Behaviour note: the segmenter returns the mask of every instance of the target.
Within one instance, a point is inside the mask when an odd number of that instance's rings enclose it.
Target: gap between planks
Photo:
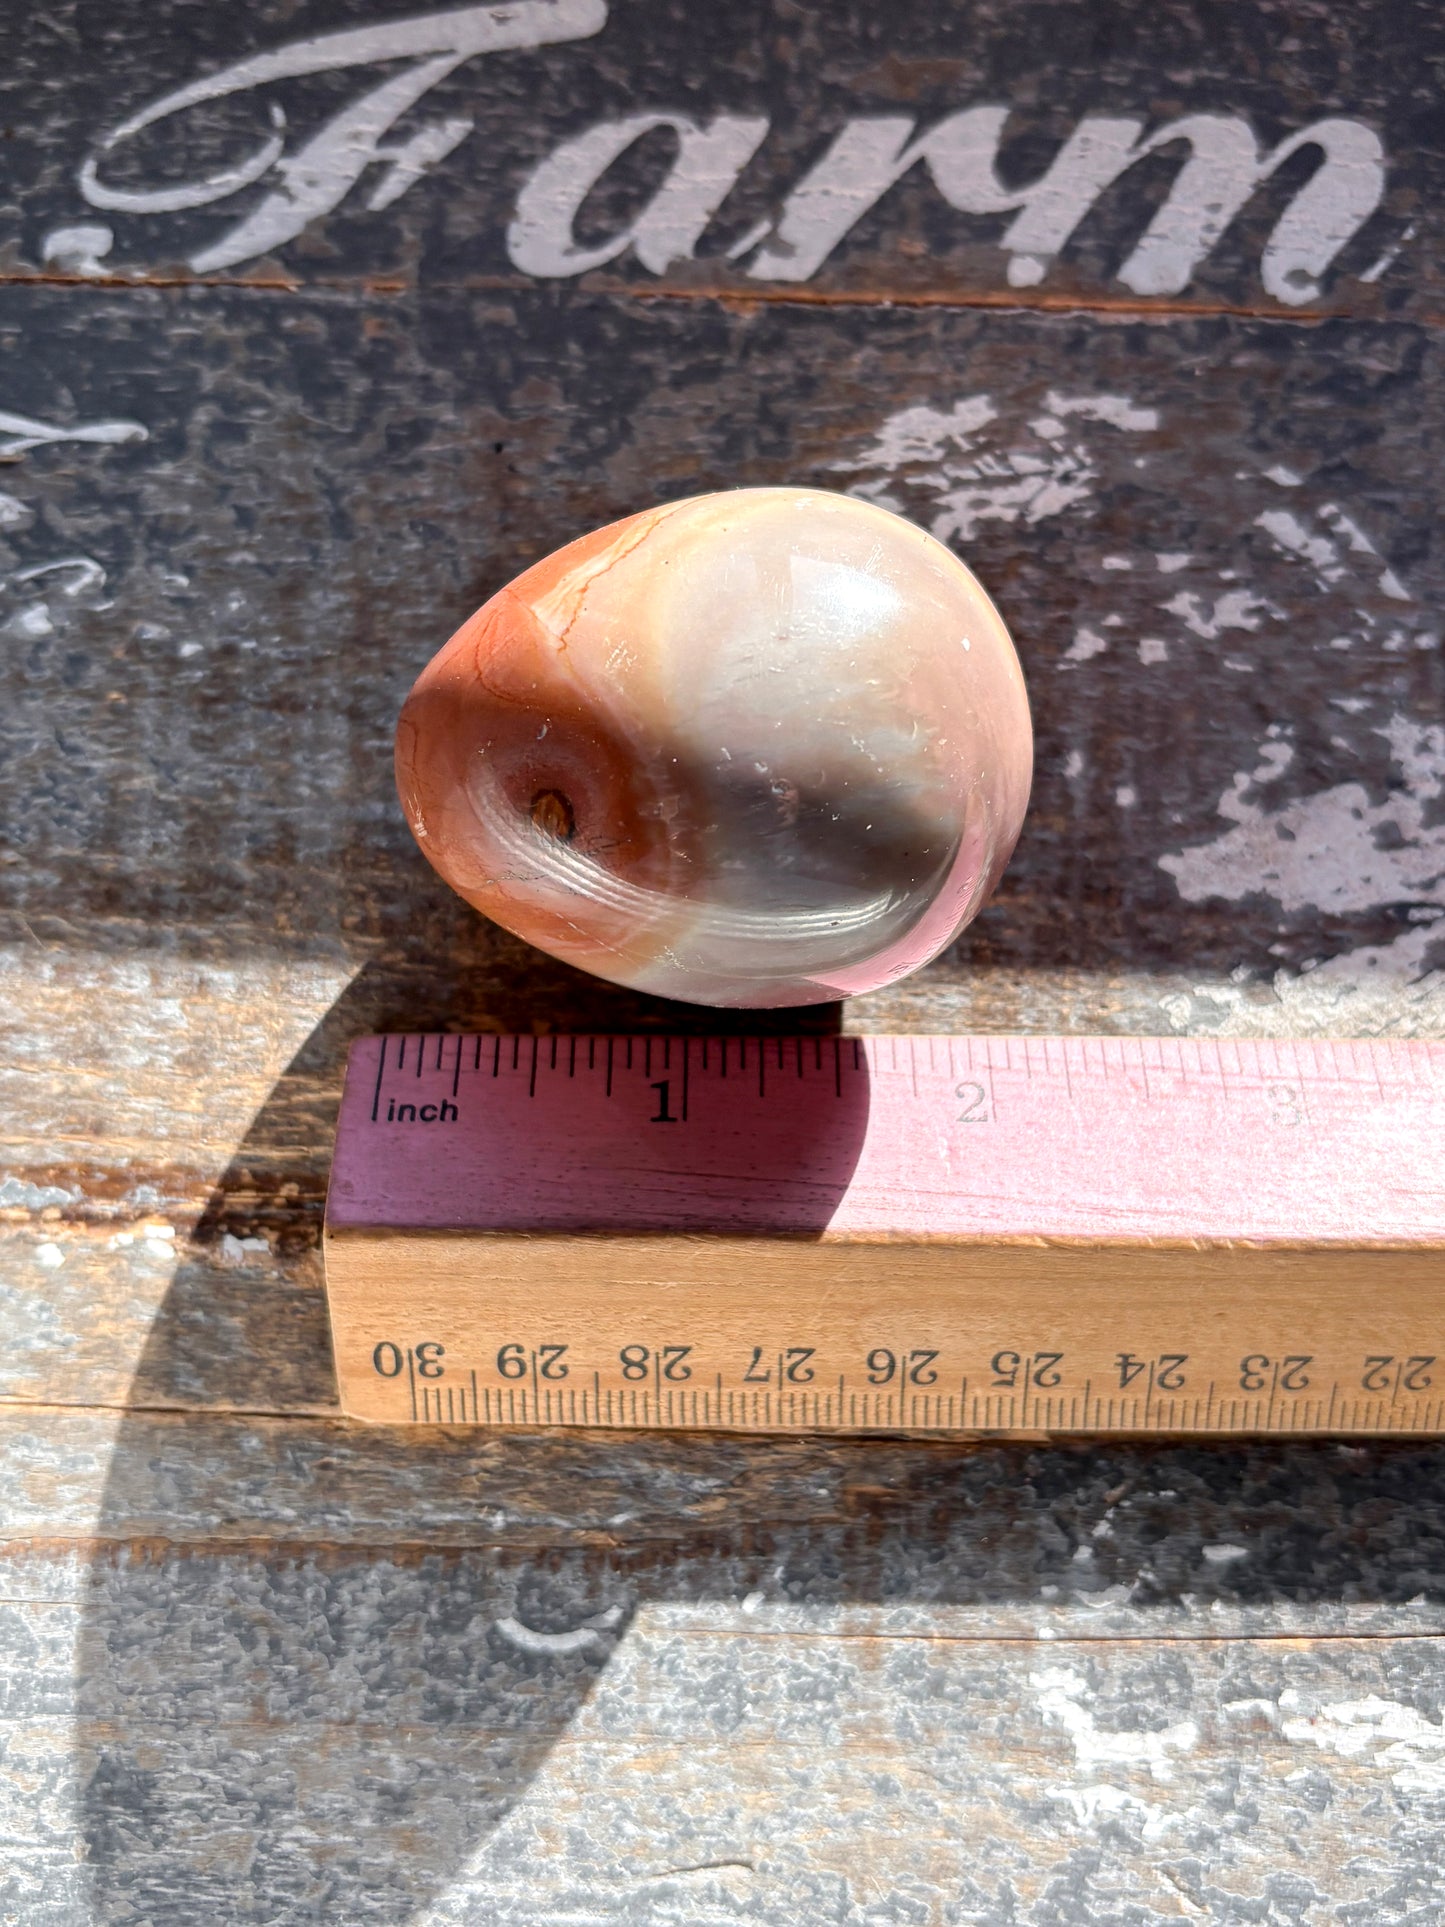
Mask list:
[[[1227,1649],[1249,1646],[1303,1650],[1332,1647],[1426,1645],[1445,1640],[1445,1630],[1289,1630],[1199,1634],[1177,1626],[1142,1632],[1059,1630],[1048,1624],[1037,1631],[961,1632],[942,1628],[872,1629],[807,1626],[771,1629],[751,1624],[713,1625],[672,1624],[643,1630],[668,1640],[821,1645],[914,1645],[1017,1649],[1020,1653],[1076,1647]],[[27,1558],[94,1563],[119,1546],[143,1545],[163,1557],[230,1559],[296,1554],[296,1542],[258,1540],[170,1542],[147,1538],[136,1541],[105,1540],[25,1543],[0,1540],[0,1567]],[[362,1543],[334,1548],[356,1557],[350,1563],[363,1564],[379,1557],[398,1564],[397,1553],[414,1555],[405,1563],[505,1549],[480,1545],[457,1548]],[[0,1589],[0,1607],[71,1609],[78,1603],[75,1595],[50,1597]],[[738,1601],[719,1597],[706,1603],[719,1611],[738,1612]],[[654,1602],[644,1597],[637,1601],[637,1614],[644,1614]]]
[[[431,1439],[439,1430],[450,1437],[454,1428],[380,1425],[349,1421],[338,1404],[268,1408],[211,1403],[190,1405],[174,1404],[122,1403],[98,1400],[59,1401],[0,1394],[0,1415],[11,1412],[39,1415],[111,1414],[121,1418],[171,1419],[187,1422],[212,1419],[225,1420],[239,1419],[286,1425],[311,1423],[344,1424],[358,1434],[420,1433]],[[465,1430],[487,1436],[516,1436],[515,1431],[504,1428],[470,1427]],[[569,1432],[570,1428],[527,1427],[527,1434]],[[751,1434],[735,1434],[730,1436],[758,1436]]]
[[[1385,314],[1374,308],[1337,307],[1299,311],[1247,303],[1151,300],[1109,296],[1043,295],[1029,302],[1002,290],[963,291],[940,289],[768,289],[723,284],[674,287],[583,281],[568,291],[580,299],[715,304],[744,311],[769,306],[987,311],[1023,316],[1159,321],[1234,318],[1306,328],[1337,321],[1369,325],[1401,325],[1437,329],[1445,327],[1445,313]],[[0,274],[0,288],[90,289],[108,293],[220,290],[296,296],[339,294],[373,298],[461,296],[476,293],[542,293],[544,285],[522,276],[474,276],[455,281],[421,282],[390,276],[198,276],[182,274],[87,276],[37,272]]]

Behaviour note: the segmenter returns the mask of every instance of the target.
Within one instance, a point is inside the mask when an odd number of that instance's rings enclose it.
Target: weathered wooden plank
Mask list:
[[[388,740],[395,706],[414,669],[457,616],[537,551],[661,492],[783,478],[861,487],[951,534],[996,590],[1025,650],[1040,734],[1039,780],[1028,832],[997,905],[930,975],[851,1009],[851,1024],[1438,1031],[1439,750],[1438,543],[1431,438],[1439,404],[1438,356],[1425,330],[1330,324],[1306,330],[1232,320],[1127,326],[1048,316],[762,311],[510,295],[374,300],[81,290],[9,292],[0,330],[26,386],[81,422],[135,423],[148,439],[34,449],[14,475],[16,515],[3,536],[20,693],[7,712],[11,1014],[5,1091],[12,1174],[64,1189],[119,1162],[134,1189],[179,1163],[202,1190],[349,975],[352,989],[297,1067],[335,1066],[346,1035],[387,1022],[515,1027],[705,1021],[580,979],[495,933],[450,899],[409,848],[390,794]],[[281,1085],[259,1137],[316,1180],[320,1086]],[[56,1025],[69,1036],[66,1076],[52,1074]]]
[[[801,17],[761,0],[711,12],[670,0],[524,0],[500,18],[477,4],[424,15],[358,5],[294,8],[263,0],[207,14],[131,0],[99,16],[70,0],[39,17],[20,12],[4,25],[9,174],[24,212],[7,239],[11,275],[181,279],[210,274],[285,284],[473,281],[568,288],[606,278],[645,295],[719,286],[739,296],[1253,307],[1277,313],[1439,311],[1438,214],[1442,156],[1432,74],[1443,53],[1440,13],[1425,0],[1362,0],[1330,13],[1277,1],[1203,17],[1187,6],[1104,0],[1084,12],[1059,0],[941,10],[917,0],[860,0]]]
[[[254,1227],[244,1239],[225,1230],[194,1259],[170,1222],[151,1218],[126,1229],[66,1235],[65,1227],[41,1223],[33,1233],[0,1242],[0,1300],[7,1338],[0,1364],[0,1399],[57,1404],[236,1409],[263,1412],[331,1411],[336,1403],[326,1312],[314,1261],[287,1266]],[[293,1242],[302,1213],[283,1198],[284,1236]]]
[[[34,387],[71,388],[77,414],[140,422],[149,439],[99,451],[33,453],[26,482],[36,520],[8,537],[16,636],[26,639],[24,693],[7,720],[16,855],[7,894],[41,939],[135,945],[156,925],[203,952],[269,946],[314,957],[389,948],[413,968],[462,976],[462,923],[420,871],[390,799],[389,738],[398,696],[451,621],[520,565],[577,530],[657,496],[745,480],[848,484],[906,509],[967,551],[1020,636],[1040,733],[1039,776],[1029,830],[977,959],[1028,965],[1172,963],[1260,971],[1398,939],[1419,967],[1436,901],[1426,825],[1441,677],[1432,429],[1441,409],[1438,355],[1423,331],[1330,325],[1307,331],[1231,321],[1125,326],[1023,316],[750,314],[503,296],[422,303],[274,302],[258,294],[16,294],[1,324]],[[1372,876],[1315,875],[1324,823],[1338,814],[1377,856]],[[57,554],[53,518],[85,553],[105,580]],[[1304,841],[1280,874],[1253,845]],[[767,371],[789,369],[785,416]]]
[[[398,1432],[317,1419],[267,1420],[244,1415],[60,1412],[10,1408],[0,1414],[5,1454],[5,1538],[16,1549],[52,1547],[58,1558],[140,1541],[167,1548],[273,1545],[289,1558],[363,1557],[389,1547],[408,1562],[480,1548],[574,1576],[579,1597],[689,1605],[761,1594],[771,1612],[795,1602],[838,1611],[840,1626],[931,1625],[939,1611],[953,1632],[1039,1629],[1059,1619],[1106,1634],[1205,1636],[1286,1630],[1390,1633],[1438,1630],[1445,1571],[1445,1451],[1437,1445],[1035,1448],[964,1448],[904,1442]]]
[[[8,1901],[29,1919],[83,1918],[88,1887],[99,1918],[286,1917],[322,1908],[348,1920],[624,1920],[670,1904],[676,1918],[865,1919],[883,1896],[915,1922],[1142,1918],[1322,1918],[1351,1903],[1368,1919],[1427,1918],[1441,1899],[1438,1823],[1445,1655],[1438,1640],[1150,1642],[837,1638],[720,1626],[668,1632],[639,1613],[618,1644],[608,1611],[562,1626],[565,1610],[436,1569],[262,1570],[230,1562],[179,1635],[170,1588],[193,1596],[194,1571],[99,1576],[84,1625],[56,1625],[56,1608],[10,1609],[35,1664],[1,1723]],[[84,1843],[87,1880],[76,1880],[75,1848]]]

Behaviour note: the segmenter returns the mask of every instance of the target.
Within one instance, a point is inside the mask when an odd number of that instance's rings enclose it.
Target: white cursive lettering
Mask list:
[[[1000,181],[997,162],[1010,108],[991,104],[961,109],[921,132],[910,115],[855,115],[787,196],[775,221],[764,220],[727,251],[752,280],[800,283],[812,278],[856,225],[902,177],[922,165],[946,203],[966,215],[1013,215],[1000,240],[1010,287],[1036,286],[1103,195],[1136,164],[1178,148],[1186,150],[1168,191],[1117,273],[1137,295],[1179,294],[1257,190],[1297,154],[1319,156],[1307,179],[1290,194],[1265,243],[1259,270],[1266,292],[1288,306],[1318,298],[1321,277],[1379,206],[1385,186],[1385,157],[1379,137],[1360,121],[1324,118],[1264,149],[1243,117],[1194,112],[1147,132],[1142,118],[1085,115],[1037,180],[1015,187]],[[262,53],[173,91],[114,127],[80,171],[81,190],[92,207],[159,215],[210,205],[270,178],[270,188],[248,214],[190,258],[193,269],[213,272],[278,249],[339,204],[372,165],[381,168],[365,203],[374,212],[391,205],[474,131],[470,117],[439,118],[394,141],[390,130],[458,66],[480,54],[587,39],[606,25],[608,0],[507,0],[325,34]],[[659,109],[600,123],[564,141],[535,168],[521,190],[506,241],[515,268],[538,279],[577,276],[631,253],[654,275],[688,260],[770,130],[766,117],[720,113],[707,120]],[[101,162],[144,130],[205,103],[296,77],[390,62],[394,69],[292,149],[281,103],[267,102],[271,130],[250,153],[217,172],[166,186],[119,186],[101,177]],[[590,193],[631,146],[661,128],[675,138],[677,151],[662,184],[624,228],[592,244],[577,239],[576,221]],[[96,277],[112,240],[109,229],[76,225],[47,236],[50,257],[67,272]],[[1394,257],[1387,251],[1364,278],[1376,278]]]
[[[404,58],[413,62],[346,107],[294,154],[285,153],[284,116],[278,104],[270,108],[273,132],[251,155],[227,170],[179,186],[138,190],[113,187],[100,180],[98,160],[88,158],[80,173],[81,192],[92,206],[138,213],[172,212],[225,199],[277,168],[281,182],[249,216],[190,261],[200,273],[225,268],[277,248],[298,235],[310,221],[336,207],[372,163],[386,163],[388,170],[368,201],[373,211],[389,205],[432,164],[451,152],[471,129],[471,121],[452,119],[422,130],[395,149],[381,143],[396,121],[460,64],[482,53],[536,47],[595,35],[607,21],[606,0],[511,0],[511,4],[474,6],[315,37],[254,57],[174,91],[118,125],[101,144],[103,156],[146,128],[197,105],[289,78]]]
[[[616,259],[630,245],[645,268],[660,275],[675,261],[691,258],[701,235],[766,135],[769,124],[765,118],[718,115],[705,130],[686,116],[647,112],[615,123],[601,123],[559,148],[533,173],[521,192],[507,239],[512,264],[525,273],[540,277],[573,276]],[[577,245],[573,234],[574,221],[588,195],[612,164],[642,137],[658,128],[668,128],[678,137],[678,152],[669,174],[640,214],[625,229],[590,249]]]
[[[1377,207],[1384,190],[1384,154],[1376,134],[1354,120],[1328,119],[1300,131],[1263,156],[1247,123],[1236,117],[1203,114],[1184,117],[1140,140],[1142,121],[1090,116],[1081,122],[1040,179],[1020,189],[1004,188],[995,169],[1007,108],[981,106],[951,116],[915,139],[912,120],[894,116],[852,119],[787,199],[774,236],[748,269],[751,278],[798,281],[809,279],[852,227],[895,183],[921,161],[948,203],[971,215],[1019,210],[999,243],[1011,256],[1007,272],[1011,286],[1035,285],[1104,190],[1140,160],[1177,142],[1188,142],[1189,155],[1164,202],[1121,269],[1119,279],[1137,293],[1178,293],[1256,189],[1297,151],[1317,146],[1323,161],[1285,207],[1266,245],[1260,269],[1268,293],[1293,306],[1319,295],[1318,277]]]

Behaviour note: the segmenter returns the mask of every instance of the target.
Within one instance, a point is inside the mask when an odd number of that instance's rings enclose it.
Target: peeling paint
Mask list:
[[[1157,1781],[1167,1781],[1175,1777],[1172,1756],[1191,1752],[1199,1745],[1200,1728],[1190,1719],[1156,1730],[1101,1730],[1086,1702],[1092,1695],[1087,1678],[1063,1668],[1048,1668],[1033,1674],[1031,1682],[1038,1696],[1038,1704],[1047,1723],[1062,1727],[1072,1743],[1077,1764],[1091,1768],[1106,1765],[1146,1768]]]
[[[1373,1694],[1359,1699],[1324,1703],[1314,1711],[1282,1719],[1281,1734],[1294,1744],[1312,1744],[1321,1751],[1390,1772],[1392,1783],[1401,1793],[1445,1794],[1445,1724],[1426,1719],[1414,1707]],[[1299,1695],[1286,1692],[1279,1701],[1283,1711],[1299,1703]]]
[[[1233,590],[1216,599],[1208,609],[1197,594],[1183,590],[1160,607],[1178,616],[1186,628],[1201,639],[1212,640],[1225,630],[1236,629],[1253,632],[1260,628],[1262,615],[1282,617],[1283,613],[1267,601],[1245,590]]]
[[[1089,660],[1108,649],[1108,640],[1087,627],[1081,627],[1076,633],[1070,645],[1061,658],[1065,662],[1081,662]]]
[[[998,410],[988,395],[969,396],[946,410],[919,403],[888,417],[869,446],[833,467],[860,476],[848,492],[887,507],[899,506],[890,489],[902,479],[932,495],[938,505],[929,525],[937,539],[970,541],[982,524],[993,521],[1034,525],[1072,510],[1091,498],[1099,474],[1098,455],[1088,434],[1069,430],[1070,421],[1128,434],[1153,432],[1159,425],[1158,412],[1117,394],[1075,395],[1050,391],[1045,399],[1045,411],[1014,427],[1000,421]]]
[[[1410,903],[1445,910],[1445,823],[1431,821],[1427,805],[1439,798],[1445,785],[1445,729],[1396,714],[1382,731],[1406,786],[1376,804],[1363,784],[1347,782],[1268,810],[1256,797],[1257,790],[1282,776],[1293,754],[1285,741],[1265,741],[1257,769],[1238,773],[1219,801],[1218,813],[1236,826],[1212,842],[1162,856],[1160,862],[1187,901],[1239,901],[1256,893],[1273,897],[1287,913],[1314,909],[1347,915]]]
[[[1144,1841],[1152,1843],[1161,1839],[1180,1822],[1180,1817],[1166,1814],[1162,1809],[1108,1783],[1095,1783],[1078,1787],[1052,1786],[1045,1789],[1046,1797],[1068,1808],[1076,1824],[1083,1829],[1094,1828],[1105,1822],[1142,1822],[1140,1830]]]

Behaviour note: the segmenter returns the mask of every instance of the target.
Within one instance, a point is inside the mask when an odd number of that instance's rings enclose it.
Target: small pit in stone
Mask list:
[[[558,841],[571,841],[576,829],[575,811],[568,797],[557,789],[543,789],[532,798],[529,811],[532,823],[539,833]]]

